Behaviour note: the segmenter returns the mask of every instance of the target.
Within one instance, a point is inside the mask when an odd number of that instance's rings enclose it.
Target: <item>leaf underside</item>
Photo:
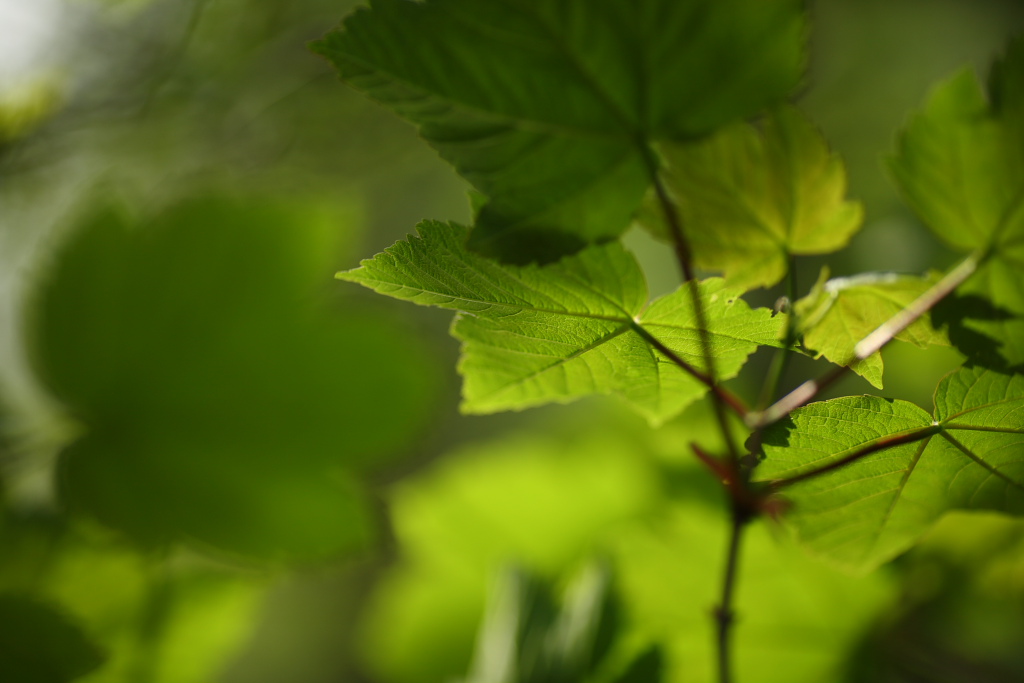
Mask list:
[[[944,378],[936,389],[934,417],[910,403],[868,396],[848,397],[811,404],[793,412],[790,419],[766,430],[764,437],[764,460],[755,471],[757,480],[781,480],[822,467],[887,438],[906,436],[920,437],[915,441],[881,450],[834,470],[785,488],[785,494],[795,505],[788,518],[804,545],[839,565],[858,572],[868,571],[905,550],[943,513],[954,509],[991,510],[1024,515],[1024,376],[1003,374],[983,368],[962,368]]]
[[[513,261],[550,260],[590,242],[622,234],[651,180],[650,145],[653,141],[691,139],[782,99],[797,84],[803,64],[803,13],[799,1],[723,0],[715,3],[681,0],[579,2],[575,0],[426,0],[375,0],[311,48],[333,62],[343,80],[417,125],[423,138],[488,200],[478,212],[471,247]]]
[[[805,346],[838,365],[846,365],[855,358],[854,351],[857,343],[908,306],[931,287],[937,279],[934,275],[922,277],[882,273],[871,273],[853,277],[840,278],[819,282],[808,295],[795,304],[794,309]],[[930,345],[949,345],[946,333],[934,328],[928,317],[921,317],[894,338],[922,347]],[[852,364],[850,368],[878,388],[882,387],[883,362],[880,353],[876,353],[863,360]]]
[[[655,424],[676,415],[707,391],[707,387],[649,344],[642,333],[653,335],[693,368],[704,370],[704,356],[689,291],[685,286],[647,306],[648,290],[637,260],[617,242],[588,248],[553,264],[520,266],[502,264],[469,251],[465,245],[467,227],[426,221],[419,226],[420,236],[399,243],[355,269],[337,275],[393,297],[459,311],[451,332],[464,343],[459,369],[464,378],[462,410],[469,413],[486,413],[568,401],[592,394],[617,394]],[[733,378],[758,345],[777,345],[784,318],[764,309],[753,310],[739,298],[739,290],[726,288],[719,278],[698,284],[709,324],[709,337],[719,379]]]

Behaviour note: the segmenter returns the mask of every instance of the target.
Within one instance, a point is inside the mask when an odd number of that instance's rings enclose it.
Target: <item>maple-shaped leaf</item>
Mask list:
[[[673,0],[580,2],[576,0],[424,0],[375,0],[311,47],[334,63],[344,81],[418,125],[421,135],[478,190],[490,199],[479,211],[472,248],[519,261],[565,254],[591,241],[617,236],[626,229],[651,180],[655,164],[649,145],[654,140],[693,138],[784,98],[796,84],[802,71],[804,18],[799,0]]]
[[[963,71],[935,90],[926,106],[910,122],[899,141],[897,151],[889,166],[907,200],[935,234],[956,250],[980,253],[983,266],[959,290],[960,294],[985,296],[995,308],[1012,314],[982,321],[968,315],[966,325],[1001,343],[1000,352],[1007,366],[1024,364],[1024,258],[1024,39],[1013,42],[1004,58],[993,66],[987,94],[972,71]]]
[[[647,306],[647,285],[636,259],[617,242],[591,247],[553,264],[520,266],[503,264],[470,251],[465,246],[467,227],[428,221],[419,226],[420,235],[398,243],[356,269],[337,274],[342,279],[353,281],[393,297],[459,311],[451,333],[464,343],[459,368],[464,380],[462,409],[468,413],[488,413],[572,400],[592,394],[619,394],[655,424],[674,416],[707,391],[707,387],[650,344],[651,335],[696,370],[704,371],[704,355],[690,291],[685,286]],[[725,288],[721,278],[699,283],[718,380],[734,377],[757,345],[777,345],[783,318],[765,309],[752,310],[739,296],[739,290]]]
[[[818,282],[808,295],[795,303],[794,310],[805,347],[835,363],[845,365],[855,359],[855,348],[860,341],[907,307],[932,287],[938,278],[934,274],[922,277],[889,273],[870,273],[849,277],[828,279],[828,270],[824,268]],[[894,337],[920,347],[949,344],[947,336],[943,331],[935,329],[928,317],[920,317]],[[876,387],[882,388],[883,362],[879,351],[849,366]]]
[[[827,253],[843,248],[862,223],[862,206],[846,199],[846,174],[841,160],[831,151],[818,131],[794,108],[781,108],[771,113],[760,125],[737,122],[700,141],[660,145],[665,164],[663,175],[667,191],[678,208],[697,266],[724,272],[727,283],[748,289],[774,285],[786,275],[790,256]],[[659,237],[668,235],[657,199],[652,192],[639,219],[639,223]]]
[[[868,396],[848,397],[810,404],[793,412],[789,419],[764,431],[764,460],[755,471],[758,480],[786,480],[832,464],[835,468],[782,489],[795,505],[787,518],[804,544],[835,563],[856,571],[868,571],[910,547],[942,513],[953,509],[986,509],[1024,515],[1024,375],[1009,375],[982,368],[963,368],[946,376],[936,388],[934,416],[908,402]],[[870,452],[845,464],[839,464],[865,450]]]

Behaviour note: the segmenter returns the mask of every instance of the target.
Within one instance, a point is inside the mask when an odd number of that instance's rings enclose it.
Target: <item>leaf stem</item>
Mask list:
[[[650,178],[665,220],[685,284],[689,291],[705,363],[707,383],[712,389],[712,404],[728,450],[728,456],[734,465],[738,465],[740,459],[739,450],[732,435],[725,409],[727,405],[735,410],[739,407],[728,401],[717,387],[716,371],[706,313],[700,296],[699,287],[693,267],[692,253],[682,227],[682,221],[676,206],[663,183],[659,172],[660,164],[654,152],[646,141],[640,140],[639,144]],[[740,414],[746,419],[747,412],[745,407]]]
[[[815,478],[853,463],[871,454],[890,448],[915,442],[932,436],[942,431],[941,425],[932,425],[922,429],[881,439],[862,448],[857,450],[850,454],[819,467],[790,477],[772,481],[770,485],[773,490],[778,490],[806,480]]]
[[[790,412],[812,400],[817,394],[840,378],[855,363],[863,360],[880,350],[910,325],[930,310],[972,275],[986,256],[983,252],[975,252],[968,256],[919,297],[857,343],[852,356],[849,360],[820,378],[807,381],[765,410],[748,415],[747,425],[754,428],[763,428],[787,416]]]
[[[733,504],[725,570],[724,571],[720,601],[714,612],[717,629],[718,677],[719,683],[729,683],[733,682],[732,671],[732,645],[733,626],[736,615],[732,607],[737,579],[741,542],[744,529],[751,518],[750,513]]]
[[[745,418],[749,411],[742,399],[715,382],[710,376],[704,373],[683,359],[639,324],[634,323],[633,328],[645,341],[665,356],[671,361],[710,389],[720,400],[740,417]]]

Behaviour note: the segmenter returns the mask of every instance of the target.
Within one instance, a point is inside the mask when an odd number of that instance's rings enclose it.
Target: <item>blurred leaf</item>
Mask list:
[[[871,273],[850,277],[827,280],[828,272],[824,269],[818,282],[809,294],[795,303],[794,310],[805,346],[837,364],[845,364],[855,358],[854,349],[859,342],[926,292],[939,279],[933,275],[919,277],[889,273]],[[922,347],[935,344],[948,345],[947,334],[932,327],[934,321],[922,316],[894,338]],[[880,353],[876,353],[850,367],[878,388],[882,387],[883,362]]]
[[[207,683],[252,631],[254,611],[265,590],[266,577],[230,571],[182,553],[160,558],[143,556],[97,529],[75,525],[70,527],[56,519],[40,519],[9,514],[0,529],[0,543],[9,557],[5,559],[5,571],[0,577],[0,591],[29,591],[59,608],[75,621],[106,654],[105,661],[79,680],[83,683],[119,683],[141,679],[150,683]]]
[[[869,571],[907,549],[946,511],[956,509],[983,509],[1024,514],[1024,477],[1019,456],[1024,440],[1021,415],[1024,410],[1024,375],[1007,375],[980,368],[964,368],[945,377],[936,389],[934,418],[913,404],[868,396],[843,398],[811,404],[792,412],[791,418],[764,431],[764,460],[755,471],[758,480],[785,479],[833,463],[872,445],[885,446],[887,439],[909,437],[912,441],[883,448],[839,468],[789,486],[784,492],[795,504],[787,518],[805,545],[838,565],[859,572]]]
[[[314,559],[363,548],[373,534],[371,517],[355,475],[406,447],[426,422],[436,375],[419,345],[404,328],[368,311],[350,310],[343,319],[329,313],[322,300],[342,221],[337,211],[323,204],[210,199],[181,203],[155,220],[131,223],[113,211],[102,212],[81,227],[60,251],[38,290],[34,324],[37,367],[52,390],[82,422],[86,433],[62,454],[59,467],[60,493],[66,503],[147,544],[182,538],[259,558]]]
[[[1013,312],[1014,317],[994,320],[967,320],[967,326],[995,339],[1007,364],[1014,366],[1024,363],[1024,281],[1019,274],[1024,262],[1024,117],[1024,39],[1012,41],[1005,56],[992,67],[987,97],[973,73],[965,70],[935,90],[923,111],[915,115],[903,133],[890,167],[907,199],[930,228],[952,248],[966,252],[982,251],[989,259],[979,271],[959,289],[961,294],[980,294],[989,300],[994,307]]]
[[[786,96],[799,77],[802,65],[803,19],[799,2],[658,0],[640,4],[624,0],[582,4],[573,0],[483,3],[472,0],[376,0],[312,47],[333,62],[344,80],[418,125],[422,136],[490,201],[480,212],[471,240],[473,248],[515,260],[550,259],[594,241],[616,236],[626,228],[650,181],[649,144],[656,139],[691,139]]]
[[[559,607],[553,597],[552,588],[541,579],[511,568],[500,572],[489,593],[486,613],[479,633],[471,673],[464,683],[566,683],[588,680],[605,656],[618,629],[610,587],[610,578],[607,568],[590,565],[569,584],[563,604]]]
[[[0,594],[0,674],[11,683],[66,683],[76,679],[103,664],[104,656],[79,627],[44,603],[24,595]]]
[[[663,175],[666,188],[677,208],[697,266],[723,271],[727,284],[747,289],[772,286],[785,277],[791,256],[828,253],[842,248],[860,227],[863,211],[859,203],[846,200],[846,175],[841,160],[830,150],[820,133],[794,108],[781,108],[772,112],[760,126],[744,123],[733,124],[698,142],[662,144],[659,148],[665,160]],[[650,192],[639,221],[645,228],[668,240],[663,213],[654,194]]]
[[[551,580],[573,570],[595,553],[604,537],[627,520],[646,514],[658,501],[655,474],[645,463],[632,435],[606,431],[590,435],[574,430],[579,435],[568,440],[547,436],[517,436],[469,447],[440,461],[425,475],[397,486],[391,496],[397,539],[403,550],[401,562],[386,575],[376,591],[367,613],[363,651],[375,676],[394,683],[430,683],[463,675],[469,668],[473,645],[490,580],[497,570],[512,561],[532,573]],[[606,636],[597,635],[598,645]]]
[[[458,224],[421,223],[419,236],[400,242],[355,269],[337,275],[393,297],[461,312],[451,332],[464,343],[459,369],[465,379],[462,409],[470,413],[488,413],[576,399],[591,394],[617,394],[657,425],[705,394],[708,388],[651,346],[646,337],[651,334],[693,367],[704,368],[705,361],[689,290],[684,287],[654,302],[646,310],[647,286],[636,259],[618,243],[592,247],[548,266],[507,266],[470,252],[464,245],[466,230]],[[720,279],[699,283],[719,379],[733,378],[759,344],[778,345],[782,320],[765,309],[751,310],[735,291],[724,288]]]
[[[820,564],[792,544],[783,542],[764,521],[750,525],[744,533],[736,598],[737,617],[734,624],[735,680],[762,683],[816,683],[839,680],[848,649],[871,624],[879,610],[893,598],[890,582],[883,573],[855,579]],[[618,529],[611,552],[630,621],[637,637],[662,644],[664,657],[663,680],[667,683],[712,683],[717,681],[713,610],[720,596],[729,521],[720,504],[711,506],[688,499],[675,503],[659,521]],[[656,671],[659,656],[651,654],[643,670]],[[637,683],[646,683],[647,678],[636,678]]]

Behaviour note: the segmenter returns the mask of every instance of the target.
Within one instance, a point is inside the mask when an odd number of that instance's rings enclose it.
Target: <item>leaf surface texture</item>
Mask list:
[[[466,227],[427,221],[419,226],[420,236],[399,243],[357,268],[338,275],[393,297],[459,311],[451,333],[464,343],[459,369],[464,378],[463,409],[470,413],[487,413],[577,399],[592,394],[618,394],[655,424],[673,416],[706,392],[707,387],[653,348],[643,334],[652,335],[694,368],[703,369],[704,358],[689,291],[684,287],[646,306],[648,294],[644,277],[634,257],[617,242],[592,247],[548,266],[508,266],[469,251],[465,246]],[[764,309],[753,310],[739,298],[739,290],[725,288],[720,278],[699,283],[719,379],[734,377],[757,345],[777,345],[783,319]]]
[[[802,66],[803,18],[799,1],[723,0],[715,3],[681,0],[579,2],[575,0],[426,0],[376,0],[312,47],[335,64],[343,80],[418,125],[421,135],[477,189],[489,198],[478,214],[472,248],[520,260],[566,253],[596,239],[616,236],[624,230],[650,182],[649,142],[698,136],[783,98],[798,81]]]
[[[866,396],[843,398],[811,404],[793,412],[789,421],[770,427],[765,434],[763,463],[754,471],[759,480],[779,480],[813,470],[889,438],[917,435],[919,439],[875,452],[839,468],[783,489],[795,505],[789,518],[804,544],[836,563],[857,571],[867,571],[905,550],[944,512],[955,509],[992,510],[1015,514],[1024,513],[1024,375],[1008,375],[981,368],[963,368],[945,377],[937,387],[933,417],[911,403]]]

